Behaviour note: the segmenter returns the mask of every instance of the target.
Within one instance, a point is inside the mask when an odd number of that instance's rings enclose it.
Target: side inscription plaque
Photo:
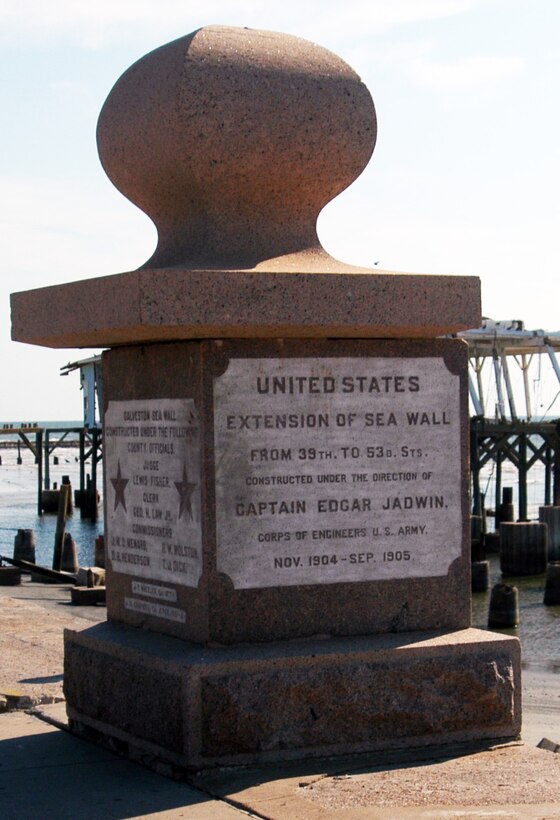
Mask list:
[[[236,589],[444,575],[461,552],[461,517],[460,394],[459,377],[449,371],[441,357],[401,358],[341,358],[231,359],[225,373],[214,380],[217,553],[217,569],[230,577]]]
[[[189,587],[197,587],[202,569],[200,489],[200,452],[198,415],[193,400],[189,399],[110,401],[105,416],[104,439],[107,551],[113,570],[151,580],[164,581]],[[130,599],[126,608],[137,609],[142,605],[157,615],[160,609],[163,617],[170,617],[168,602],[176,600],[166,588],[133,582],[132,592],[160,600],[149,604]]]

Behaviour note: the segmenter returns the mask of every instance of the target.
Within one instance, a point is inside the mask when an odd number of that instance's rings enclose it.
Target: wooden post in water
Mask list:
[[[560,419],[556,425],[557,440],[554,457],[553,470],[553,502],[554,506],[560,506],[560,444],[557,442],[560,437]]]
[[[18,529],[14,541],[13,558],[25,560],[35,564],[36,561],[36,541],[34,529]]]
[[[476,428],[471,427],[470,436],[470,451],[472,478],[472,513],[476,516],[482,515],[481,505],[480,484],[480,466],[478,440]]]
[[[81,504],[82,506],[85,502],[85,429],[81,428],[79,435],[79,464],[80,472],[79,485]]]
[[[53,562],[52,569],[60,571],[62,563],[62,554],[68,505],[68,498],[72,488],[67,484],[62,484],[60,488],[58,512],[54,547]]]
[[[547,506],[551,504],[552,492],[552,467],[553,451],[549,443],[547,443],[545,455],[545,491],[544,504]]]
[[[515,522],[502,522],[500,526],[500,567],[502,574],[506,576],[537,575],[546,572],[548,549],[548,537],[547,524],[540,522]]]
[[[518,477],[519,521],[527,521],[527,460],[527,441],[525,433],[521,433],[519,437],[519,458]]]
[[[40,517],[42,514],[42,491],[43,471],[42,469],[43,465],[42,461],[43,441],[43,431],[41,430],[36,432],[36,459],[38,471],[38,484],[37,507],[37,513]]]
[[[61,570],[75,574],[78,572],[79,566],[76,543],[69,532],[65,532],[63,541],[61,561]]]
[[[50,430],[46,429],[45,434],[44,459],[44,489],[49,490],[50,488]]]
[[[91,493],[89,511],[89,517],[92,522],[97,520],[98,515],[97,492],[97,474],[98,452],[98,430],[95,426],[91,431],[92,439],[92,447],[91,456],[92,460],[91,477]]]
[[[500,524],[503,522],[514,522],[515,518],[515,513],[513,501],[513,487],[504,487],[502,490],[502,499],[499,510],[499,518]]]
[[[499,448],[496,455],[496,469],[495,492],[495,530],[499,532],[500,514],[500,510],[502,502],[502,457]]]
[[[489,610],[488,627],[491,629],[496,629],[513,628],[518,626],[520,618],[519,611],[519,596],[517,587],[512,586],[502,583],[498,583],[493,588],[491,594]]]
[[[544,598],[543,603],[547,606],[560,604],[560,562],[549,562],[547,568]]]
[[[69,486],[68,496],[66,518],[72,516],[74,510],[73,495],[72,485],[70,479],[69,475],[62,475],[62,484]]]

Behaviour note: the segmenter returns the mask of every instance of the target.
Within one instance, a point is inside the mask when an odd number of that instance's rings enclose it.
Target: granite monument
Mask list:
[[[370,93],[352,69],[330,51],[298,38],[269,32],[211,26],[174,41],[141,58],[118,80],[99,115],[98,140],[101,162],[116,187],[151,217],[159,230],[155,255],[136,271],[12,295],[13,339],[52,347],[108,347],[103,355],[105,540],[107,547],[107,623],[65,637],[65,694],[74,731],[117,741],[130,753],[180,770],[517,735],[520,729],[520,665],[518,640],[470,629],[467,355],[463,342],[439,336],[480,324],[479,282],[473,277],[413,275],[351,267],[331,258],[317,241],[316,222],[320,210],[362,172],[376,144],[376,116]]]

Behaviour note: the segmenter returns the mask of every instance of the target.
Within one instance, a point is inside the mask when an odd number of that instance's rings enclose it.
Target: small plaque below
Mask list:
[[[165,620],[172,621],[178,623],[186,623],[186,613],[182,610],[165,604],[133,598],[125,597],[125,608],[129,611],[152,616]]]
[[[461,552],[462,534],[461,494],[460,397],[459,376],[450,372],[441,357],[401,358],[354,358],[232,359],[225,373],[214,380],[217,551],[217,568],[231,578],[236,589],[443,576]]]
[[[177,602],[177,590],[173,587],[165,587],[160,585],[137,581],[132,581],[131,588],[133,593],[150,598],[154,598],[160,601],[173,602],[173,603]]]
[[[197,587],[202,569],[201,531],[199,422],[193,399],[188,399],[110,401],[105,416],[104,437],[107,549],[109,560],[114,571],[138,577],[192,587]],[[151,592],[140,593],[155,598],[158,588],[154,586]]]

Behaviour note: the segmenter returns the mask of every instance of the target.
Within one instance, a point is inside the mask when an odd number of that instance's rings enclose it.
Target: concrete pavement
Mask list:
[[[175,782],[69,734],[55,724],[65,721],[64,703],[41,707],[41,715],[17,711],[0,715],[0,816],[5,820],[121,820],[136,818],[184,818],[188,820],[232,820],[248,816],[278,820],[359,820],[363,818],[502,818],[560,818],[560,756],[525,744],[509,744],[468,754],[455,750],[448,758],[442,749],[393,757],[363,756],[336,760],[299,762],[267,769],[220,770],[196,779],[190,784]]]
[[[185,818],[189,820],[228,820],[249,815],[274,820],[356,820],[363,818],[528,818],[560,818],[560,754],[535,748],[543,736],[560,743],[560,676],[555,666],[544,664],[523,670],[524,706],[523,743],[502,744],[493,748],[429,749],[395,755],[365,755],[334,760],[302,761],[272,768],[220,770],[192,780],[190,784],[175,782],[64,732],[65,706],[62,700],[62,627],[82,628],[105,618],[104,608],[70,606],[68,589],[26,583],[20,587],[0,588],[0,692],[9,690],[28,709],[0,713],[0,817],[4,820],[43,820],[73,818],[84,820],[123,820],[127,818]]]
[[[121,820],[125,818],[181,818],[193,820],[240,820],[247,814],[188,785],[166,779],[138,765],[81,740],[33,715],[18,711],[0,715],[0,816],[5,820],[88,820]]]

